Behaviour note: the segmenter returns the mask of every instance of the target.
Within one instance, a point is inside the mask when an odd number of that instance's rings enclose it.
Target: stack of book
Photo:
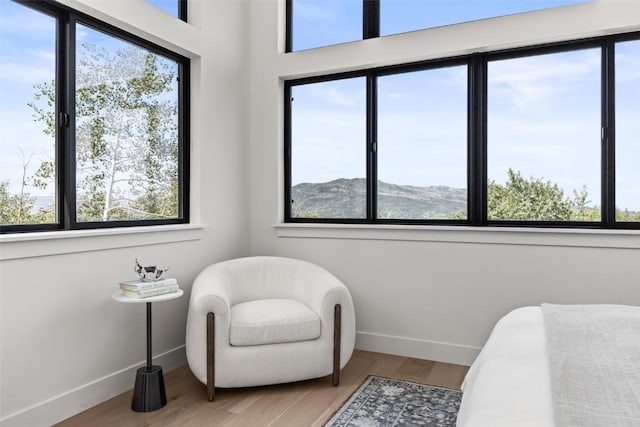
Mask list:
[[[120,283],[120,287],[124,296],[135,298],[144,298],[177,292],[179,289],[176,278],[168,278],[155,281],[142,281],[138,280],[123,282]]]

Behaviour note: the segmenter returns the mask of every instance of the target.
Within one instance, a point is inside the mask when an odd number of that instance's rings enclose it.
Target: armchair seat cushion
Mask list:
[[[229,340],[231,346],[249,346],[315,340],[321,336],[321,320],[317,313],[304,303],[291,299],[260,299],[237,304],[231,307],[231,319]]]

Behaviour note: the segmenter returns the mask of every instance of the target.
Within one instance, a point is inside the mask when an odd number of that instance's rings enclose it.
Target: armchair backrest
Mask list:
[[[288,258],[265,256],[258,256],[231,260],[216,264],[216,268],[226,279],[226,287],[232,305],[252,300],[274,298],[288,298],[303,301],[311,301],[324,294],[332,287],[344,286],[337,278],[321,267],[305,261]]]

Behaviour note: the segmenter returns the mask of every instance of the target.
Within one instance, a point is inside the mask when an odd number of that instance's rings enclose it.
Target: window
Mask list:
[[[305,218],[366,218],[366,161],[363,155],[362,143],[366,130],[366,83],[364,77],[357,77],[324,82],[319,82],[294,87],[291,91],[292,138],[291,153],[292,161],[291,178],[291,216]]]
[[[286,0],[287,10],[286,51],[290,52],[406,32],[527,12],[588,2],[592,0],[537,0],[525,1],[503,0],[317,0]],[[147,0],[155,3],[162,0]]]
[[[15,3],[4,1],[2,5],[0,32],[2,72],[0,76],[0,224],[54,224],[58,222],[58,214],[55,183],[58,179],[56,167],[56,135],[53,129],[52,114],[38,115],[37,106],[39,102],[35,99],[34,84],[48,84],[53,99],[42,100],[46,103],[55,104],[55,86],[50,83],[55,82],[56,70],[56,40],[57,22],[56,17],[23,7]]]
[[[144,0],[171,15],[180,19],[186,22],[187,20],[187,0]]]
[[[293,25],[291,29],[292,33],[290,38],[292,46],[289,50],[302,50],[358,40],[362,39],[362,2],[355,0],[287,0],[290,18]]]
[[[616,169],[616,220],[622,222],[640,222],[640,119],[640,73],[640,40],[617,43],[615,47],[615,97],[616,107],[615,111]]]
[[[188,59],[68,9],[59,9],[47,3],[32,8],[16,2],[4,2],[3,15],[7,10],[11,25],[2,25],[1,34],[3,49],[3,63],[12,64],[14,72],[4,72],[0,78],[3,96],[0,101],[2,112],[2,162],[0,204],[2,232],[13,232],[183,223],[188,221]],[[24,31],[24,24],[33,27],[33,31]]]
[[[488,65],[488,149],[488,214],[490,220],[576,221],[597,221],[601,220],[600,205],[601,103],[601,51],[594,48],[492,61]]]
[[[638,59],[640,51],[640,32],[594,39],[354,71],[349,73],[285,81],[285,221],[387,224],[429,224],[549,227],[640,228],[639,175],[640,148]]]
[[[451,67],[387,75],[378,78],[377,97],[377,157],[378,161],[377,202],[377,217],[393,219],[443,219],[467,218],[467,69],[463,66]]]

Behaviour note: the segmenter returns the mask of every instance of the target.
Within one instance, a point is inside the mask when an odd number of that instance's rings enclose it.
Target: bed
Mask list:
[[[526,307],[515,309],[497,322],[486,344],[466,375],[463,385],[463,395],[457,423],[457,427],[533,427],[640,426],[640,307],[603,305],[583,306],[561,306],[545,304],[540,307]],[[573,318],[573,329],[557,322],[565,317]]]

